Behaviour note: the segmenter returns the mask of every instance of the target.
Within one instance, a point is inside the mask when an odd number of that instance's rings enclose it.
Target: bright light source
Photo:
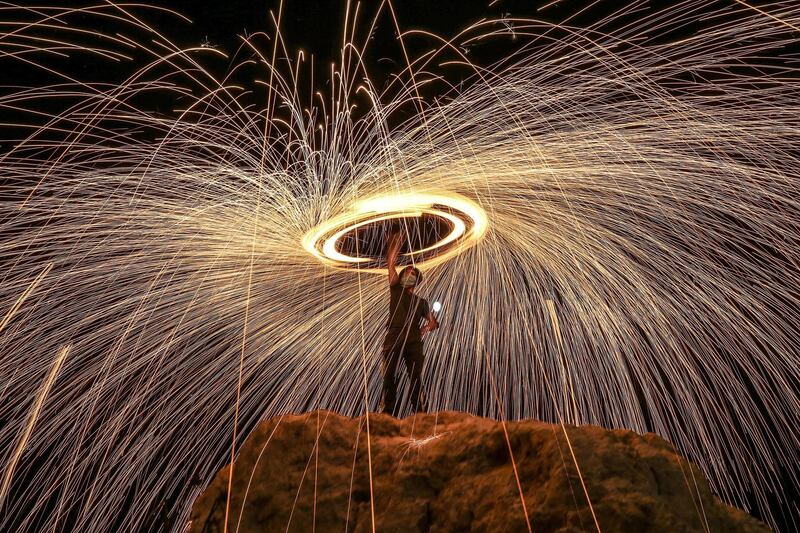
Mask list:
[[[450,233],[428,247],[411,251],[402,255],[416,255],[415,266],[426,267],[441,263],[475,244],[485,233],[488,223],[484,210],[474,202],[460,195],[452,193],[434,193],[411,192],[407,193],[373,197],[355,202],[347,212],[328,220],[305,234],[301,245],[310,253],[328,265],[339,268],[356,268],[361,264],[370,262],[370,258],[349,255],[340,250],[341,240],[349,233],[360,227],[388,220],[396,220],[427,215],[447,222],[450,227]],[[386,273],[386,268],[362,267],[358,269],[363,272]],[[429,259],[420,254],[441,249]]]
[[[438,312],[440,311],[442,306],[440,302],[437,301],[433,303],[433,310],[434,312]]]

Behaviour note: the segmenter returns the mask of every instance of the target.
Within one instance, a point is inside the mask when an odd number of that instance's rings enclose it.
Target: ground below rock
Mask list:
[[[324,411],[279,417],[261,423],[247,440],[235,460],[227,531],[250,532],[277,531],[373,531],[385,532],[528,531],[528,521],[535,532],[597,531],[596,522],[602,532],[768,532],[764,524],[715,498],[700,470],[678,455],[670,444],[654,434],[640,435],[626,430],[607,430],[593,426],[566,426],[567,439],[561,427],[531,420],[503,423],[456,412],[433,413],[400,420],[381,414],[370,414],[368,436],[364,417],[355,419]],[[223,468],[192,506],[190,527],[193,532],[220,532],[224,530],[230,466]]]

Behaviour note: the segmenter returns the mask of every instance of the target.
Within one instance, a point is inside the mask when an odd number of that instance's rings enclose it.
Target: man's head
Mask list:
[[[417,268],[409,265],[404,268],[401,272],[399,276],[400,283],[404,288],[408,289],[412,289],[421,283],[422,279],[422,275],[421,271]]]

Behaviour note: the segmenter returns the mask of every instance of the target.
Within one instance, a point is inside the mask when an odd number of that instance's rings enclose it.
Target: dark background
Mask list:
[[[697,10],[680,6],[683,2],[656,0],[634,4],[612,0],[570,0],[554,3],[550,0],[496,0],[493,6],[491,0],[396,0],[392,5],[401,31],[422,30],[450,39],[477,21],[496,21],[455,40],[459,52],[444,50],[428,68],[442,80],[424,85],[420,95],[425,101],[445,97],[468,86],[475,78],[472,67],[443,63],[463,60],[458,53],[481,68],[496,65],[528,47],[547,42],[540,35],[557,38],[559,31],[543,27],[524,30],[514,18],[533,19],[547,23],[564,23],[577,28],[599,27],[613,33],[616,28],[622,33],[627,25],[669,7],[684,13]],[[256,55],[244,45],[242,37],[260,33],[252,42],[270,59],[280,0],[151,0],[145,3],[158,9],[130,6],[125,9],[181,48],[200,47],[225,52],[227,58],[195,51],[194,56],[218,79],[224,78],[234,66]],[[278,53],[280,70],[288,75],[290,62],[295,66],[298,49],[306,53],[297,84],[307,106],[312,86],[327,97],[330,89],[330,65],[340,61],[347,0],[284,0],[280,28],[289,56],[284,59],[281,46]],[[397,92],[393,77],[407,66],[389,7],[378,0],[361,2],[354,40],[359,47],[369,39],[364,60],[376,90],[387,90],[386,102]],[[33,61],[84,82],[115,84],[125,81],[133,71],[154,59],[141,51],[124,51],[132,57],[118,62],[71,51],[68,59],[45,54],[28,56]],[[0,96],[9,92],[9,85],[35,87],[64,81],[27,63],[0,58]],[[89,15],[71,15],[68,23],[109,34],[122,33],[133,39],[149,43],[153,35],[107,19]],[[262,66],[239,68],[229,81],[242,86],[249,94],[243,99],[257,108],[265,108],[267,96],[264,86],[252,82],[268,78]],[[169,116],[188,99],[162,90],[138,95],[132,102],[141,108]],[[32,114],[5,108],[0,133],[0,154],[9,150],[20,136],[19,124],[32,125]],[[667,17],[648,38],[659,43],[691,35],[703,25],[699,22],[677,25]],[[417,34],[404,37],[405,50],[412,59],[441,44],[438,40]],[[28,108],[57,114],[65,106],[63,101],[50,98],[28,104]],[[710,1],[704,11],[717,13],[721,9],[741,12],[746,9],[731,0]],[[391,127],[416,114],[416,110],[410,103],[388,118]],[[108,42],[85,35],[68,35],[71,42],[110,46]],[[508,34],[466,43],[469,38],[493,29],[506,29]],[[352,101],[367,110],[369,102],[363,96],[353,95]],[[74,7],[94,4],[82,0],[67,3]],[[348,28],[352,28],[352,15],[356,2],[352,0]],[[144,141],[158,135],[152,132],[142,132]],[[369,25],[379,12],[372,34]],[[32,11],[27,20],[38,18]],[[46,32],[38,32],[44,37],[53,37]],[[206,94],[199,89],[193,96]]]
[[[218,78],[224,77],[232,65],[253,55],[241,46],[241,36],[261,32],[274,36],[274,26],[270,11],[277,17],[278,0],[149,0],[149,4],[176,11],[191,19],[190,23],[173,14],[146,9],[136,9],[135,14],[181,47],[201,46],[226,52],[229,58],[209,57],[205,63]],[[547,1],[529,1],[501,0],[491,7],[488,0],[396,0],[394,8],[401,30],[423,29],[448,38],[479,19],[532,18],[550,22],[570,21],[571,25],[585,27],[595,24],[621,7],[615,0],[605,0],[588,9],[589,1],[565,1],[552,5]],[[300,48],[308,54],[298,85],[316,88],[325,92],[329,86],[330,63],[339,61],[346,0],[285,0],[281,22],[281,31],[292,58]],[[405,60],[396,38],[396,28],[385,6],[371,38],[366,32],[380,2],[368,0],[362,3],[356,34],[356,43],[372,38],[365,59],[371,79],[378,89],[389,88],[392,74],[404,69]],[[148,60],[135,55],[131,60],[116,63],[90,56],[77,54],[69,59],[42,57],[38,60],[82,81],[94,81],[112,84],[125,80],[135,66]],[[482,66],[492,65],[532,42],[531,36],[507,36],[459,48],[472,62]],[[58,78],[23,63],[0,60],[0,95],[9,93],[11,85],[36,87],[58,82]],[[3,124],[0,128],[0,154],[9,150],[27,127],[35,125],[27,112],[1,108]],[[446,76],[443,81],[425,87],[422,95],[425,99],[446,98],[452,87],[462,87],[470,82],[473,72],[467,67],[447,66],[438,71]],[[144,94],[136,103],[156,113],[168,115],[181,106],[181,96],[167,94]],[[248,96],[256,106],[263,106],[267,96],[264,88],[250,84],[256,71],[244,69],[233,80],[252,91]],[[412,58],[438,44],[434,39],[415,36],[406,38],[407,51]],[[648,3],[639,11],[620,18],[615,24],[620,27],[635,18],[679,2],[656,1]],[[685,37],[698,29],[699,23],[672,29],[652,38],[660,40]],[[54,114],[63,108],[64,102],[54,100],[31,103],[30,107]],[[784,484],[790,500],[798,501],[797,491],[786,472]],[[414,109],[409,107],[400,111],[389,120],[396,124],[413,115]],[[264,52],[272,54],[272,40],[260,36],[257,41]],[[709,10],[736,3],[731,1],[708,2]],[[137,134],[146,139],[157,133],[142,131]],[[81,21],[89,28],[94,23],[90,16]],[[783,530],[790,531],[792,526],[788,520],[781,525]],[[442,60],[458,58],[455,53],[442,55]],[[783,519],[776,504],[776,518]],[[123,28],[105,27],[106,32]]]

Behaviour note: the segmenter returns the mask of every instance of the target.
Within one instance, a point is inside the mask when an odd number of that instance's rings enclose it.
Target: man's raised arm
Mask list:
[[[392,285],[398,283],[399,279],[396,268],[397,260],[399,253],[401,241],[401,235],[399,230],[393,227],[389,234],[387,245],[387,264],[389,280],[389,284]]]

